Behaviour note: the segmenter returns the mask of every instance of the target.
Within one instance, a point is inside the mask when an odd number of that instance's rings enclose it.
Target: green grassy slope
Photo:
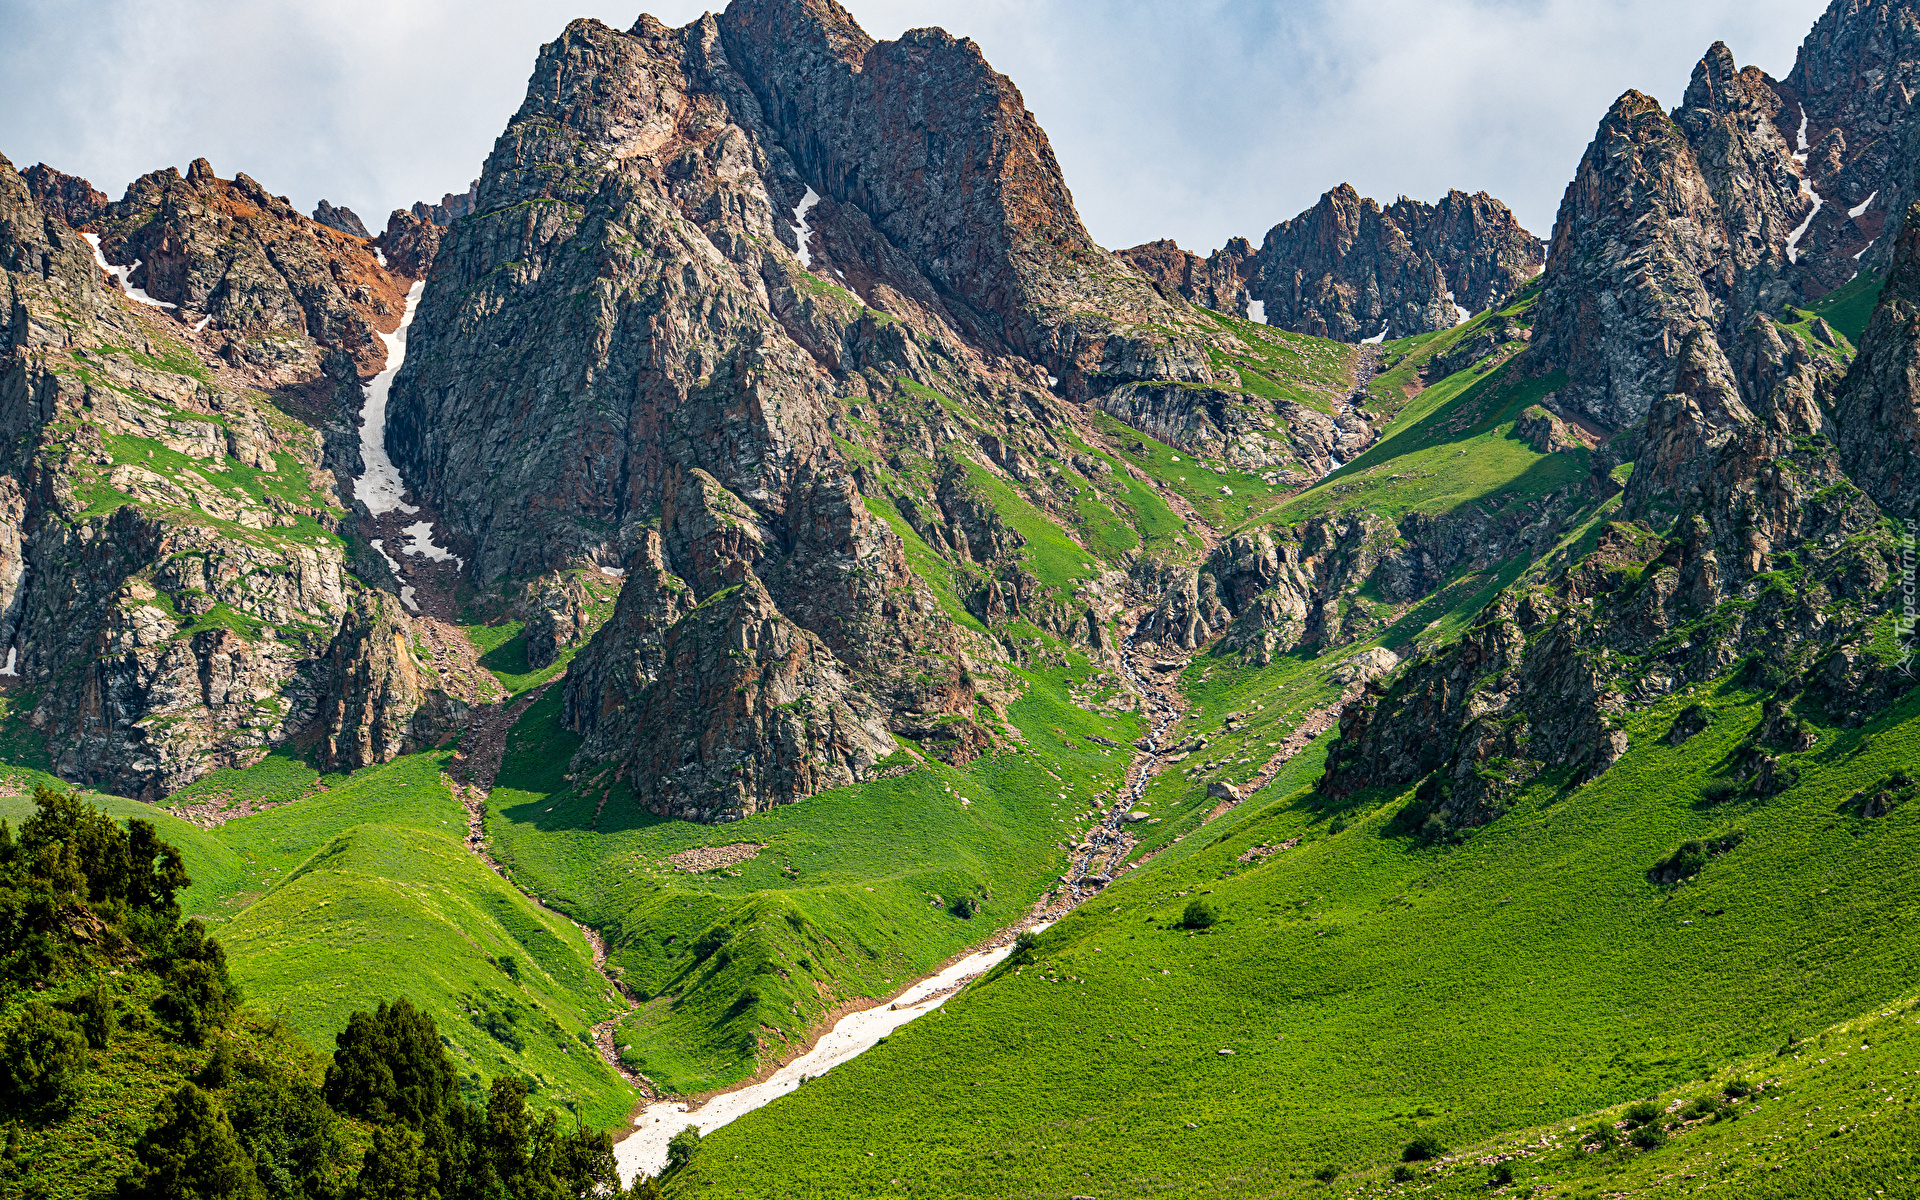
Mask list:
[[[609,935],[611,964],[648,1004],[620,1029],[630,1063],[663,1086],[694,1093],[725,1085],[804,1041],[809,1028],[843,1000],[888,995],[1024,912],[1066,865],[1064,843],[1085,827],[1086,802],[1119,784],[1130,752],[1089,740],[1096,736],[1124,745],[1142,732],[1135,713],[1091,712],[1070,702],[1070,688],[1089,679],[1084,658],[1028,677],[1029,690],[1008,714],[1028,740],[1028,750],[990,755],[959,770],[934,762],[893,778],[831,791],[721,827],[662,820],[640,813],[622,786],[605,797],[571,791],[562,775],[575,742],[558,727],[558,693],[550,693],[530,709],[512,734],[489,813],[488,835],[516,881]],[[756,857],[731,868],[688,874],[665,860],[687,849],[739,843],[763,845]],[[979,906],[970,918],[956,908],[964,896]]]
[[[513,1072],[539,1083],[539,1099],[577,1111],[592,1124],[618,1123],[626,1115],[632,1092],[586,1043],[589,1027],[625,1008],[594,969],[584,936],[558,916],[541,912],[465,847],[466,813],[442,779],[447,752],[415,754],[361,772],[317,796],[222,825],[213,833],[247,862],[243,909],[219,930],[236,978],[253,1002],[282,1013],[296,1029],[323,1048],[351,1011],[403,993],[433,1016],[474,1079]]]
[[[1851,814],[1849,797],[1920,757],[1920,696],[1855,731],[1820,727],[1820,744],[1799,757],[1800,784],[1771,800],[1710,807],[1701,796],[1760,713],[1757,697],[1725,686],[1666,700],[1628,721],[1634,749],[1606,775],[1578,790],[1536,786],[1510,814],[1457,847],[1425,847],[1395,833],[1391,820],[1406,797],[1375,795],[1335,814],[1304,790],[1268,803],[1212,844],[1130,877],[1047,933],[1036,960],[968,993],[857,1061],[709,1137],[698,1178],[751,1195],[1248,1195],[1312,1191],[1324,1163],[1382,1176],[1417,1132],[1453,1145],[1580,1115],[1686,1082],[1911,994],[1919,891],[1920,806],[1869,821]],[[1744,840],[1683,885],[1658,887],[1646,873],[1685,841],[1739,830]],[[1714,709],[1714,726],[1676,749],[1661,740],[1677,711],[1691,701]],[[1224,918],[1204,935],[1176,925],[1191,896],[1207,893]]]
[[[592,1025],[626,1009],[594,967],[585,937],[563,918],[540,910],[465,847],[466,813],[443,781],[447,751],[406,756],[350,776],[323,777],[297,761],[274,755],[248,771],[221,771],[179,795],[195,799],[218,793],[282,805],[204,831],[161,809],[119,797],[89,794],[89,799],[118,818],[145,817],[181,852],[195,885],[181,894],[183,912],[209,918],[249,1003],[280,1017],[323,1053],[351,1012],[403,994],[434,1017],[472,1081],[516,1073],[538,1086],[535,1102],[567,1108],[594,1125],[620,1124],[630,1111],[635,1092],[602,1062],[586,1036]],[[17,821],[32,810],[30,797],[0,797],[0,816]]]

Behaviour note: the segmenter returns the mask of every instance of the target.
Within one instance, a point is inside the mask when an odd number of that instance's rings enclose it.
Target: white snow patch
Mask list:
[[[5,667],[0,669],[0,675],[17,677],[19,673],[17,669],[17,647],[9,647]]]
[[[378,263],[383,269],[387,268],[389,264],[384,253],[378,246],[372,247]]]
[[[1859,251],[1852,256],[1855,261],[1859,261],[1864,254],[1879,240],[1875,238]]]
[[[463,560],[433,542],[432,526],[429,522],[421,521],[406,527],[401,531],[409,537],[409,544],[401,548],[401,553],[425,557],[434,562],[453,561],[458,569],[464,569]]]
[[[1797,263],[1799,242],[1808,230],[1824,203],[1812,186],[1810,180],[1803,177],[1801,183],[1801,194],[1808,196],[1813,200],[1813,207],[1799,226],[1791,232],[1786,244],[1786,252],[1790,262]]]
[[[361,432],[361,454],[365,470],[354,482],[354,494],[375,516],[394,510],[409,514],[419,511],[403,502],[405,487],[385,448],[386,415],[388,396],[392,383],[404,360],[407,334],[424,287],[424,280],[413,284],[409,290],[402,322],[394,334],[380,334],[387,348],[387,366],[366,385]]]
[[[1267,324],[1264,301],[1250,299],[1248,304],[1249,314],[1249,319],[1257,323]]]
[[[1803,174],[1810,154],[1806,133],[1808,122],[1808,116],[1803,104],[1801,110],[1801,120],[1797,134],[1798,152],[1793,155],[1794,160],[1801,166],[1803,173],[1800,186],[1801,193],[1813,199],[1813,207],[1801,224],[1791,232],[1786,244],[1786,253],[1791,263],[1797,263],[1799,242],[1805,234],[1824,203],[1812,186],[1811,181]]]
[[[405,584],[401,564],[386,553],[382,539],[371,539],[370,544],[388,566],[395,581],[401,583],[400,595],[404,604],[413,611],[418,612],[419,608],[415,600],[416,590],[411,586]]]
[[[210,314],[205,316],[191,328],[197,333],[204,331],[211,321],[212,318]]]
[[[626,569],[602,566],[598,569],[604,574],[616,578],[622,578],[626,573]]]
[[[1449,290],[1445,293],[1445,300],[1453,306],[1456,316],[1455,327],[1467,322],[1472,319],[1472,313],[1457,303],[1453,291]]]
[[[798,256],[804,268],[811,270],[811,252],[809,244],[812,232],[806,217],[811,208],[819,202],[821,198],[809,184],[805,195],[796,210],[796,220],[793,226],[798,243]]]
[[[1371,337],[1363,339],[1361,344],[1383,344],[1389,326],[1383,322],[1383,327],[1379,333]]]
[[[986,972],[1013,952],[1012,944],[967,956],[940,973],[906,989],[888,1005],[846,1016],[809,1051],[780,1068],[768,1080],[710,1098],[695,1111],[682,1102],[667,1101],[650,1105],[637,1117],[635,1130],[614,1147],[623,1186],[641,1173],[656,1174],[665,1167],[667,1142],[690,1123],[704,1135],[798,1088],[802,1077],[816,1077],[862,1053],[901,1026],[940,1007],[962,983]]]
[[[131,286],[128,279],[142,264],[142,260],[136,259],[131,266],[114,266],[107,262],[100,248],[100,238],[96,233],[81,234],[91,246],[96,263],[105,271],[113,276],[128,298],[149,306],[168,309],[178,308],[176,304],[155,299],[143,289]]]
[[[1856,219],[1865,213],[1877,196],[1877,188],[1867,199],[1857,206],[1847,210],[1848,216]]]
[[[1057,387],[1059,384],[1059,377],[1055,375],[1050,374],[1047,376],[1049,387]]]

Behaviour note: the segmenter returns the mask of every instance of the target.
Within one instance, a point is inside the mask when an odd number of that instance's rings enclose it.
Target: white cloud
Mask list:
[[[1676,104],[1697,58],[1714,39],[1727,40],[1737,59],[1782,75],[1823,4],[1805,0],[1291,0],[851,0],[849,6],[876,37],[932,23],[979,42],[994,65],[1014,79],[1052,138],[1082,213],[1099,242],[1120,247],[1164,235],[1202,252],[1236,233],[1254,239],[1343,180],[1384,201],[1402,193],[1432,200],[1449,186],[1493,192],[1543,237],[1578,158],[1608,104],[1630,86]],[[465,187],[520,100],[538,47],[579,15],[627,28],[638,10],[600,0],[342,0],[325,6],[291,0],[1,0],[0,149],[21,166],[43,159],[115,194],[138,173],[207,156],[222,176],[243,169],[308,210],[322,195],[378,226],[388,209]],[[645,6],[670,25],[693,19],[706,5],[675,0]]]

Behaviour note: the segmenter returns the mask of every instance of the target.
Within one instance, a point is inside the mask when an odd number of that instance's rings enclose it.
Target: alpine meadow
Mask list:
[[[1340,182],[1305,211],[1200,256],[1165,238],[1114,251],[1094,243],[1039,119],[974,41],[931,27],[876,41],[834,0],[736,0],[683,26],[576,19],[535,48],[526,92],[471,185],[369,222],[323,199],[310,215],[241,170],[162,166],[111,195],[51,165],[0,166],[0,1200],[555,1200],[697,1198],[1737,1197],[1746,1200],[1920,1197],[1920,105],[1920,3],[1832,0],[1781,79],[1710,45],[1676,105],[1630,89],[1602,112],[1544,241],[1485,190],[1381,203]]]

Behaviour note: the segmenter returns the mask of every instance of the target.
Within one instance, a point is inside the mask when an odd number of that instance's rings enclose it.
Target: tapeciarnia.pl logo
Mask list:
[[[1920,523],[1911,517],[1906,520],[1901,550],[1901,570],[1902,578],[1898,611],[1895,617],[1895,633],[1900,656],[1895,666],[1904,674],[1912,678],[1916,646],[1916,527]]]

